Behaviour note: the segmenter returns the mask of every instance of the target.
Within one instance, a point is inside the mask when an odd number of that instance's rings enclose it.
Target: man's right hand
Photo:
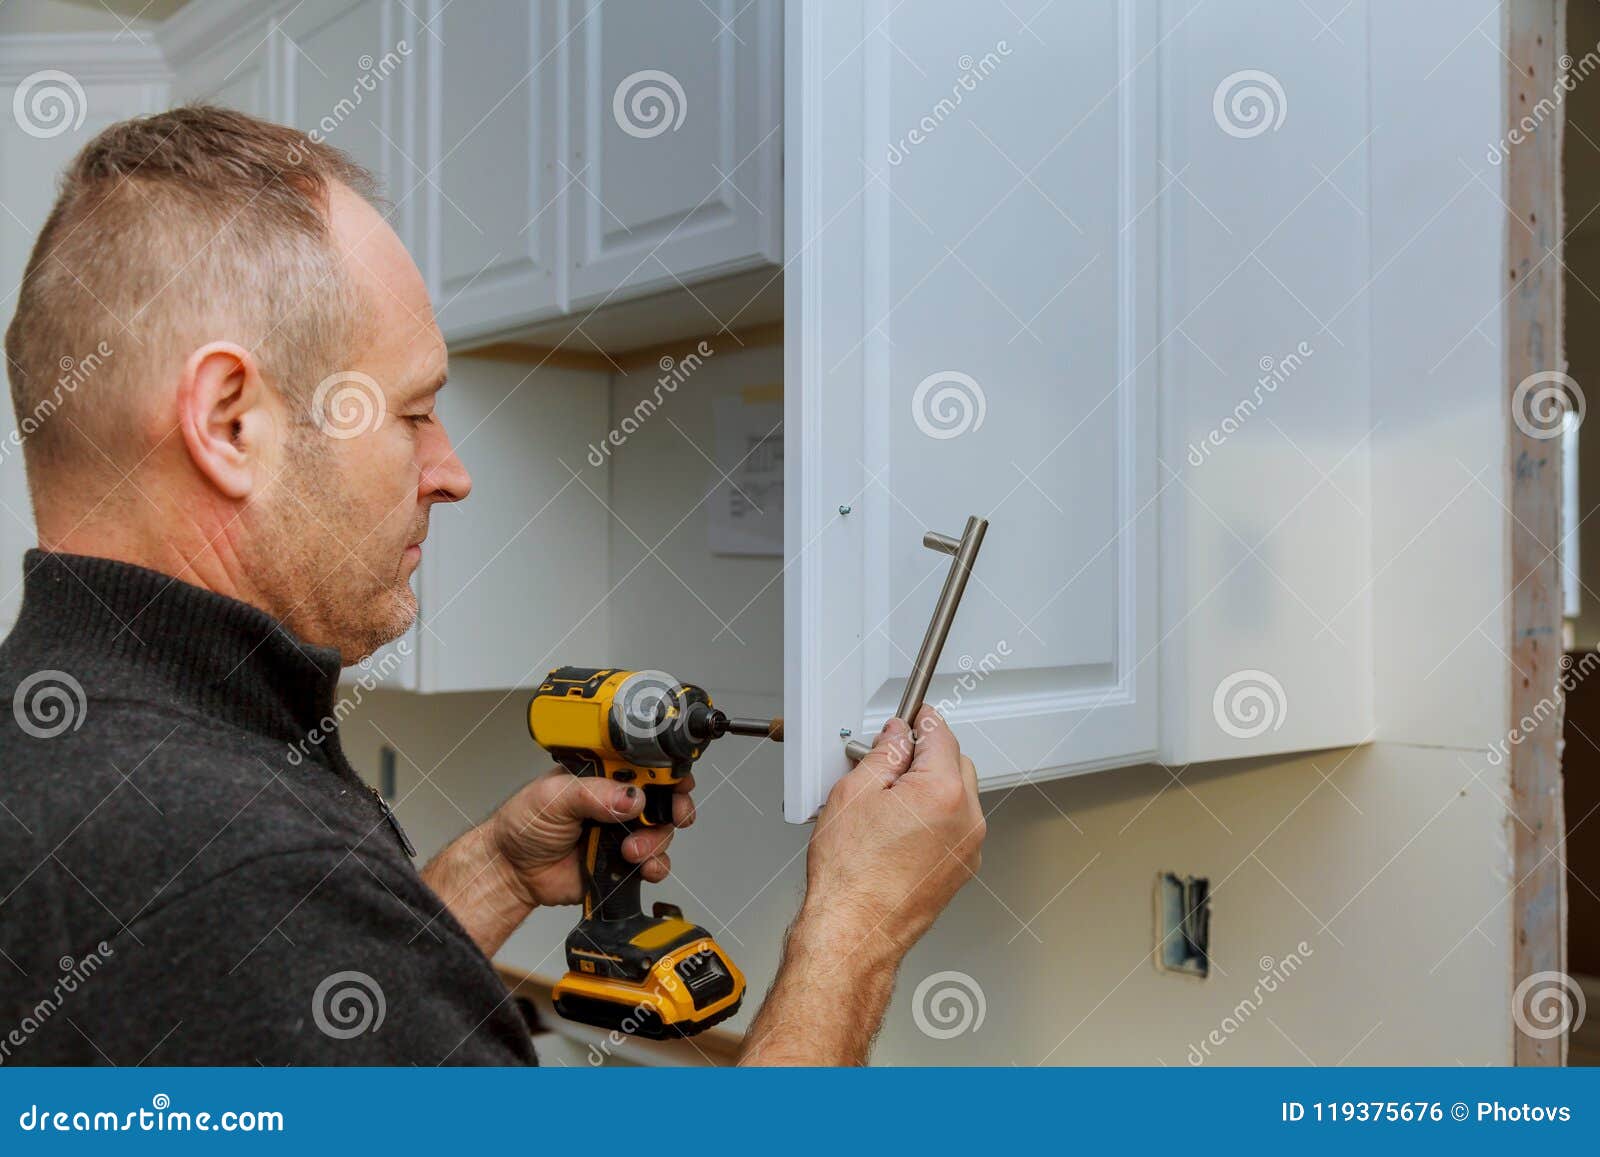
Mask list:
[[[891,719],[866,758],[835,784],[819,817],[809,846],[806,908],[842,930],[854,928],[862,936],[882,937],[903,957],[979,867],[986,823],[979,805],[976,772],[942,718],[931,706],[922,708],[914,734],[900,719]]]
[[[746,1038],[742,1064],[863,1064],[885,1011],[900,961],[978,867],[986,825],[978,801],[976,772],[938,713],[924,706],[914,732],[898,719],[890,720],[867,757],[835,785],[817,821],[809,847],[807,895],[802,910],[790,930],[778,976]]]

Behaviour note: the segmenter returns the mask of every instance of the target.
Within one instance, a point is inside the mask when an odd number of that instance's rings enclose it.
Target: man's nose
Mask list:
[[[421,495],[435,501],[456,502],[465,499],[471,493],[472,483],[470,475],[446,436],[443,440],[442,452],[432,463],[425,465],[421,473],[420,489]]]

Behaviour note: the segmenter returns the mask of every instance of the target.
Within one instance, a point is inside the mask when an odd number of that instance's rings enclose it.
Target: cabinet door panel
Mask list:
[[[284,80],[283,108],[286,122],[348,153],[380,178],[387,196],[397,203],[403,198],[401,153],[411,153],[400,133],[402,98],[400,88],[410,70],[410,41],[404,38],[397,13],[401,10],[390,0],[347,0],[343,3],[296,8],[284,17],[278,29],[278,49]]]
[[[418,196],[425,206],[430,238],[428,266],[441,327],[449,341],[476,338],[558,313],[564,308],[558,253],[560,189],[558,104],[561,57],[557,5],[498,0],[467,5],[434,0],[424,13],[439,39],[424,36],[419,49],[427,61],[419,116],[423,117],[429,173]]]
[[[778,259],[779,98],[781,79],[777,6],[769,0],[711,0],[704,4],[664,4],[651,0],[574,0],[569,31],[571,147],[563,182],[568,186],[573,305],[588,305],[616,296],[631,296]]]
[[[989,788],[1137,761],[1156,749],[1155,597],[1155,213],[1140,213],[1156,194],[1155,69],[1136,67],[1155,44],[1147,10],[1112,2],[1045,9],[1033,24],[1048,52],[1002,7],[952,3],[790,7],[787,29],[786,300],[788,470],[786,628],[786,812],[791,821],[809,818],[846,765],[840,731],[871,735],[894,709],[949,561],[921,546],[924,529],[957,535],[969,513],[989,518],[990,530],[927,700],[941,705]]]

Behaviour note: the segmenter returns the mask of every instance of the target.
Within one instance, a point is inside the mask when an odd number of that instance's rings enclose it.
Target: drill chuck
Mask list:
[[[724,713],[708,704],[694,704],[688,709],[685,727],[688,734],[695,742],[704,744],[729,732],[729,719]]]

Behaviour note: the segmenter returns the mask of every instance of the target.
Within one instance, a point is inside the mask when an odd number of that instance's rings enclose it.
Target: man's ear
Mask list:
[[[274,396],[264,381],[254,354],[233,342],[212,342],[195,350],[184,364],[178,396],[178,421],[187,450],[197,469],[223,494],[238,501],[249,498],[264,483],[264,455],[271,455],[277,434],[273,411]]]

